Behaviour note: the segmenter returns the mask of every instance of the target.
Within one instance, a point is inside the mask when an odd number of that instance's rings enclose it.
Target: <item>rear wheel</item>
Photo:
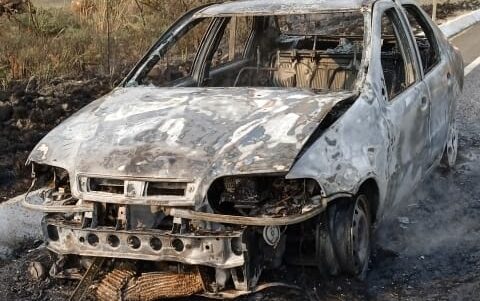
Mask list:
[[[456,162],[458,151],[458,131],[457,129],[455,119],[451,124],[449,130],[447,139],[447,143],[441,160],[441,165],[449,169],[455,168],[454,167]]]
[[[362,194],[352,199],[341,200],[331,205],[324,216],[317,230],[317,260],[321,273],[327,275],[334,275],[342,273],[361,279],[365,279],[368,269],[368,265],[370,257],[371,220],[367,196]]]

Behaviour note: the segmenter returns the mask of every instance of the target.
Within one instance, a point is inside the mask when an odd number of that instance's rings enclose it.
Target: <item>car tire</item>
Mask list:
[[[361,194],[352,199],[342,199],[329,206],[323,222],[328,227],[323,227],[321,222],[317,232],[317,262],[322,275],[336,275],[341,273],[362,280],[366,278],[370,256],[371,246],[371,222],[368,199],[365,195]]]
[[[331,225],[331,221],[329,212],[334,208],[334,206],[330,206],[327,211],[320,216],[320,220],[316,228],[316,236],[315,245],[316,255],[316,263],[319,270],[320,274],[323,278],[328,278],[331,276],[337,276],[340,272],[340,268],[336,256],[330,232]]]
[[[449,169],[453,169],[455,165],[458,153],[458,131],[457,129],[455,119],[451,124],[449,128],[447,139],[447,143],[444,150],[441,161],[441,166],[446,168]]]

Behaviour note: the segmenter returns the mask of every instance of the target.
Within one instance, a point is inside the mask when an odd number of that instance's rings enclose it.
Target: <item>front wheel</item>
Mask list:
[[[361,194],[352,199],[340,200],[330,206],[324,218],[325,227],[320,228],[317,233],[317,260],[323,274],[327,273],[333,275],[340,273],[355,277],[362,280],[366,277],[370,257],[371,243],[371,220],[369,208],[369,203],[366,195]]]

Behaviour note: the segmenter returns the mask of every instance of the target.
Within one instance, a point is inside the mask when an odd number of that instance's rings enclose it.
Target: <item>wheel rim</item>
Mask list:
[[[365,209],[366,207],[366,200],[364,196],[359,196],[356,202],[353,214],[352,226],[351,231],[352,246],[353,258],[353,262],[356,270],[358,274],[362,274],[366,269],[368,265],[369,256],[370,252],[370,227],[369,218],[367,213]]]
[[[454,166],[456,161],[458,150],[458,132],[455,125],[453,125],[450,130],[449,133],[449,138],[447,144],[447,157],[449,166],[452,167]]]

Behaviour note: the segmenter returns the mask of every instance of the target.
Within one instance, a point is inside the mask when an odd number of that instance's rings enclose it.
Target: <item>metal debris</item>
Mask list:
[[[191,295],[202,292],[204,290],[203,283],[200,273],[198,272],[180,273],[167,273],[163,272],[147,273],[134,280],[134,284],[126,289],[126,301],[151,301],[160,299],[191,296]]]
[[[157,272],[145,273],[136,278],[133,270],[123,268],[114,270],[105,276],[102,280],[96,291],[96,295],[99,301],[121,300],[130,301],[151,301],[170,298],[190,296],[204,291],[204,286],[202,278],[199,271],[175,273],[176,272]]]
[[[102,279],[95,292],[96,295],[99,301],[106,300],[104,301],[113,300],[123,300],[123,295],[122,293],[123,289],[130,279],[135,276],[135,271],[129,267],[122,267],[115,269],[109,273]]]
[[[37,261],[33,261],[35,262],[30,262],[27,269],[30,276],[33,280],[38,281],[43,280],[46,276],[46,272],[45,268],[42,263],[41,263]]]
[[[94,280],[101,268],[105,260],[105,257],[96,257],[90,266],[77,286],[68,301],[80,301],[84,299],[87,292],[90,286]]]

